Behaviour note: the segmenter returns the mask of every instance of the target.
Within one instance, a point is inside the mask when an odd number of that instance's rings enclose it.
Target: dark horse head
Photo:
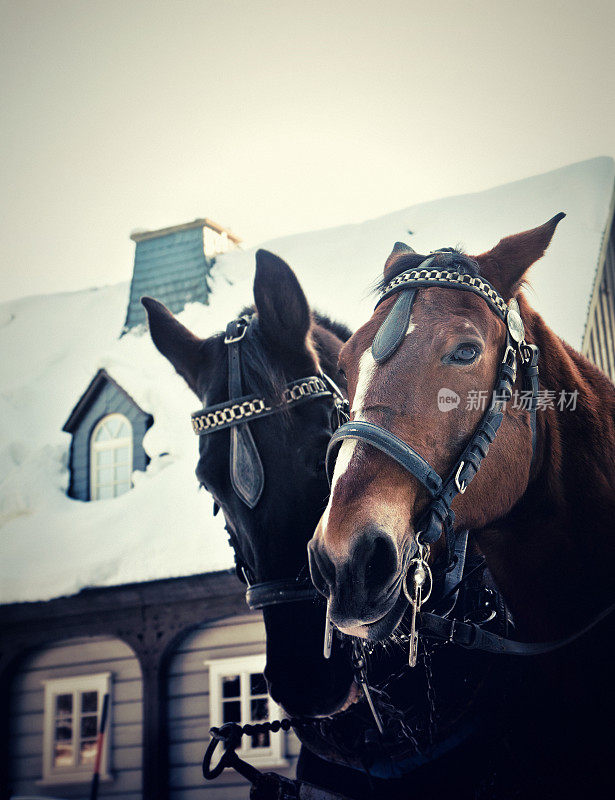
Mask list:
[[[286,410],[251,422],[249,426],[263,469],[264,483],[256,502],[248,504],[233,487],[229,427],[200,437],[200,456],[196,472],[199,483],[209,491],[224,514],[238,560],[247,566],[251,583],[307,577],[306,545],[327,502],[328,489],[324,468],[325,451],[334,426],[334,408],[330,397],[296,404]],[[242,395],[256,394],[280,404],[286,383],[323,372],[337,381],[337,358],[341,345],[351,334],[342,326],[311,312],[296,276],[283,260],[262,249],[257,253],[254,292],[255,307],[243,313],[253,316],[241,343]],[[330,661],[323,658],[324,604],[309,600],[265,607],[264,615],[267,637],[267,663],[266,670],[271,696],[291,714],[298,716],[328,715],[342,708],[350,694],[353,675],[345,653],[335,647]],[[229,401],[228,349],[222,334],[201,340],[180,324],[160,302],[144,297],[152,340],[206,407]]]

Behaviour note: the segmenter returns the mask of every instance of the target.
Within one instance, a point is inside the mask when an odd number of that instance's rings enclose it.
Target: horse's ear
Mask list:
[[[394,245],[392,250],[385,263],[383,274],[384,280],[386,283],[393,276],[398,260],[404,256],[410,254],[417,254],[410,246],[398,240]]]
[[[293,271],[283,260],[271,252],[261,249],[256,252],[256,270],[254,284],[254,296],[260,329],[265,337],[272,343],[285,349],[296,350],[305,348],[311,324],[311,312],[303,291]]]
[[[175,369],[186,381],[191,389],[198,395],[198,381],[199,373],[202,367],[202,341],[194,335],[174,317],[172,313],[160,302],[150,297],[142,297],[141,301],[147,312],[151,337],[156,347],[171,363]]]
[[[565,217],[565,213],[560,212],[547,222],[540,226],[533,229],[503,238],[494,248],[476,258],[479,264],[480,274],[488,280],[500,293],[507,300],[514,296],[521,285],[525,272],[539,259],[543,256],[551,240],[558,223]]]

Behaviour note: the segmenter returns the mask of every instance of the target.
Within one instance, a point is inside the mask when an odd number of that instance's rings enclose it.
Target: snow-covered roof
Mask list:
[[[128,303],[128,283],[79,292],[27,298],[0,305],[0,442],[0,602],[39,600],[74,593],[86,586],[103,586],[200,573],[230,567],[233,562],[220,515],[213,519],[209,495],[198,491],[194,473],[198,448],[188,417],[198,405],[193,395],[154,348],[148,335],[135,330],[118,339]],[[609,220],[615,175],[615,163],[609,158],[598,158],[483,192],[420,204],[364,223],[286,237],[261,245],[282,255],[295,270],[313,306],[354,328],[368,317],[374,301],[370,291],[395,240],[407,241],[419,252],[461,244],[468,253],[479,253],[494,245],[503,236],[539,225],[561,210],[567,213],[546,256],[531,270],[529,298],[558,334],[579,348],[600,252]],[[86,503],[67,498],[69,436],[61,427],[98,370],[102,368],[155,420],[142,442],[151,460],[146,472],[134,474],[134,490],[116,499]],[[251,298],[254,263],[254,249],[219,256],[214,272],[210,306],[190,304],[179,318],[201,337],[220,330]]]

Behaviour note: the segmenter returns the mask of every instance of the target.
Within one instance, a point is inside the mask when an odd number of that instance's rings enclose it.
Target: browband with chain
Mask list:
[[[436,256],[432,256],[423,262],[420,268],[405,271],[393,278],[384,288],[378,301],[377,306],[390,296],[398,292],[423,287],[427,288],[439,285],[472,292],[483,298],[502,321],[506,321],[508,310],[508,305],[494,287],[482,277],[444,269],[426,269]]]
[[[269,405],[266,399],[257,395],[249,395],[232,399],[226,402],[215,405],[196,412],[191,415],[192,429],[197,436],[217,431],[280,412],[284,406],[292,406],[308,399],[315,399],[334,396],[332,389],[328,384],[325,378],[317,376],[311,376],[288,383],[284,389],[282,403],[275,405]]]

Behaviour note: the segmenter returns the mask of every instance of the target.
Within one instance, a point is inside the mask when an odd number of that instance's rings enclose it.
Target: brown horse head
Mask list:
[[[340,366],[347,376],[352,419],[373,423],[390,431],[414,449],[444,478],[450,471],[479,424],[490,401],[506,338],[505,326],[482,298],[469,292],[431,286],[417,291],[410,317],[403,320],[396,351],[384,360],[375,360],[372,350],[374,340],[400,295],[393,295],[379,305],[370,320],[351,337],[340,352]],[[375,640],[388,636],[398,624],[407,606],[402,588],[409,562],[418,549],[416,524],[431,498],[422,484],[387,455],[360,440],[344,439],[333,472],[330,500],[309,546],[313,582],[329,599],[332,622],[345,633]],[[532,435],[528,412],[508,405],[500,432],[469,489],[452,503],[458,527],[480,528],[508,511],[527,488],[532,458]],[[541,227],[502,239],[492,250],[474,258],[452,251],[445,254],[452,269],[484,277],[507,302],[517,294],[527,269],[543,255],[563,214],[559,214]],[[417,267],[426,258],[398,243],[385,264],[382,286],[404,271]],[[440,541],[434,547],[435,554],[444,545]]]

